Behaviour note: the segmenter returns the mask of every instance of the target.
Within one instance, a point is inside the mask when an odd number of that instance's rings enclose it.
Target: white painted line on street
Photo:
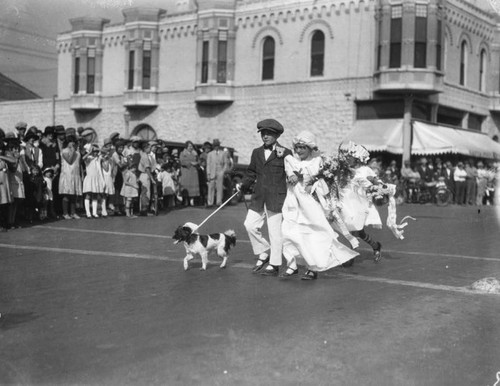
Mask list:
[[[60,231],[77,232],[90,233],[107,234],[123,236],[144,237],[170,239],[172,239],[171,236],[137,233],[109,231],[90,229],[66,228],[42,225],[32,227],[34,228],[51,229]],[[420,256],[451,258],[459,258],[475,260],[487,261],[500,262],[500,258],[493,258],[487,257],[452,254],[448,254],[425,252],[419,251],[419,252],[395,250],[383,249],[383,253],[392,253],[401,255]],[[238,239],[237,243],[250,243],[250,240]],[[371,249],[365,248],[358,248],[357,251],[371,251]]]
[[[66,228],[50,226],[40,225],[39,226],[35,226],[32,228],[50,229],[60,231],[76,232],[89,233],[106,234],[122,236],[145,237],[153,238],[172,239],[171,236],[151,234],[137,233],[110,231],[90,229]],[[249,240],[239,240],[238,238],[237,242],[251,243]]]
[[[434,257],[451,258],[459,258],[475,260],[489,261],[500,262],[500,258],[495,258],[475,256],[464,255],[454,254],[449,254],[425,252],[420,252],[404,251],[394,250],[382,249],[383,253],[391,253],[407,255],[426,256]],[[367,250],[369,249],[364,249]]]
[[[95,251],[75,249],[32,246],[4,244],[0,244],[0,248],[21,250],[42,251],[57,253],[65,253],[73,255],[78,254],[82,255],[119,257],[158,260],[181,263],[183,259],[168,257],[162,257],[153,255],[141,254],[122,253],[102,251]],[[469,294],[478,294],[483,295],[484,293],[464,287],[451,286],[428,283],[401,280],[373,277],[335,272],[336,273],[325,273],[325,276],[335,277],[340,276],[347,279],[403,286],[427,289],[460,293]],[[230,266],[234,268],[242,268],[250,270],[254,265],[244,263],[235,263]],[[219,265],[214,261],[208,263],[211,265]]]
[[[391,279],[374,277],[370,277],[361,275],[356,275],[341,273],[336,273],[335,276],[341,276],[350,279],[362,281],[376,282],[380,283],[397,285],[414,287],[426,289],[464,293],[471,294],[485,294],[477,291],[466,287],[460,287],[420,282]],[[330,273],[329,276],[333,276]]]
[[[43,251],[48,252],[59,253],[78,254],[94,256],[101,256],[122,257],[133,258],[146,259],[157,260],[174,261],[178,262],[182,260],[178,258],[173,258],[157,256],[153,255],[141,254],[125,253],[102,251],[96,251],[75,249],[63,248],[46,247],[38,246],[16,245],[10,244],[0,244],[0,248],[5,248],[19,250]]]

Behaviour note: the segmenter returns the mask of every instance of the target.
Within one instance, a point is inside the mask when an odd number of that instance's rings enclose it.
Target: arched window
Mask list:
[[[136,135],[142,138],[142,139],[150,141],[151,140],[155,140],[157,139],[157,135],[154,129],[150,126],[146,124],[142,124],[138,126],[133,130],[133,135]]]
[[[487,59],[486,50],[482,48],[480,55],[479,77],[479,90],[482,92],[486,91],[486,63]]]
[[[467,60],[467,43],[464,39],[461,44],[460,55],[460,73],[459,84],[464,86],[466,84],[466,80]]]
[[[263,51],[262,74],[262,80],[274,80],[274,73],[275,51],[275,40],[269,36],[265,38],[263,46]]]
[[[311,44],[311,63],[310,76],[323,76],[324,64],[325,39],[324,32],[318,30],[313,33]]]

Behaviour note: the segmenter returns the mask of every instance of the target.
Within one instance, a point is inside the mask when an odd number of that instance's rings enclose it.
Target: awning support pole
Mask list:
[[[405,161],[409,161],[411,156],[412,129],[411,124],[412,114],[413,94],[406,94],[404,100],[404,108],[403,131],[403,152],[402,165]]]

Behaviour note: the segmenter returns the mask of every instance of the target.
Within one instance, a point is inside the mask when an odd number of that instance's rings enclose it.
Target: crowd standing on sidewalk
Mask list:
[[[170,149],[164,141],[147,141],[138,136],[123,139],[117,131],[105,139],[101,147],[92,142],[92,128],[66,128],[61,125],[45,127],[43,131],[24,122],[18,122],[13,130],[5,132],[0,128],[0,231],[5,231],[48,220],[77,220],[83,217],[91,219],[120,215],[130,218],[155,215],[160,211],[169,211],[177,207],[198,205],[209,206],[208,197],[210,179],[207,175],[208,155],[213,147],[222,150],[219,139],[214,139],[213,143],[207,142],[198,150],[192,141],[187,141],[180,155],[177,148]],[[221,151],[223,168],[216,171],[226,173],[232,164],[231,154],[227,150]],[[221,204],[218,190],[223,190],[218,181],[213,191],[217,191],[217,204]]]
[[[500,163],[485,159],[470,158],[458,159],[454,162],[443,157],[421,157],[411,161],[406,161],[400,170],[397,166],[396,161],[392,161],[388,167],[378,160],[370,164],[377,173],[383,180],[397,185],[400,198],[400,202],[414,203],[435,202],[437,188],[442,184],[450,191],[450,204],[463,205],[500,205],[499,193],[496,189],[498,174],[500,170]],[[430,199],[425,201],[419,199],[419,195],[426,193]]]

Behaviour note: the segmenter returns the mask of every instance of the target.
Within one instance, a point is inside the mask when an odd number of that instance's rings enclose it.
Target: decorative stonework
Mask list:
[[[278,41],[281,46],[283,44],[283,40],[280,32],[277,28],[270,26],[262,28],[258,33],[257,32],[252,42],[252,48],[255,48],[258,40],[264,35],[267,33],[271,33],[272,36],[277,38]]]
[[[321,26],[328,32],[328,33],[324,35],[328,35],[332,40],[334,38],[333,31],[329,23],[323,20],[314,20],[310,22],[303,28],[299,40],[299,42],[303,42],[304,36],[307,30],[312,29],[316,26]]]
[[[302,21],[308,19],[329,17],[333,14],[339,15],[344,14],[348,14],[352,12],[357,13],[363,10],[368,12],[376,6],[376,0],[359,0],[357,1],[345,1],[337,3],[327,2],[317,5],[305,5],[301,8],[288,9],[283,11],[274,9],[268,13],[260,13],[252,16],[245,12],[248,16],[239,16],[236,21],[236,25],[245,28],[269,24],[273,22],[277,24],[281,22],[285,23],[294,22],[298,20]],[[255,1],[249,0],[249,3],[253,3]],[[243,4],[248,4],[244,1]]]

